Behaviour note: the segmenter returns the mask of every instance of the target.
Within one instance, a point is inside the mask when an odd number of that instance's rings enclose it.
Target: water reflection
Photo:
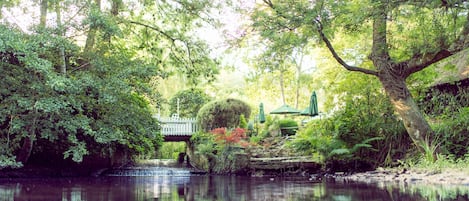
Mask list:
[[[74,178],[22,179],[0,179],[0,200],[10,201],[19,200],[47,200],[80,201],[135,200],[141,201],[145,200],[198,201],[227,201],[282,200],[287,201],[320,200],[348,201],[361,200],[391,201],[398,200],[404,201],[427,200],[469,200],[469,186],[451,186],[383,185],[375,185],[351,183],[327,182],[318,183],[303,179],[280,179],[222,176],[142,176],[138,177],[112,177],[90,178]]]

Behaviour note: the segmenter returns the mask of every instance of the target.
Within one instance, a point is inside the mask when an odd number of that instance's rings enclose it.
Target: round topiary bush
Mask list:
[[[239,126],[240,120],[240,115],[243,114],[245,118],[249,118],[251,111],[250,107],[244,102],[240,100],[228,98],[228,99],[219,100],[210,102],[203,106],[199,111],[197,115],[198,123],[200,127],[203,131],[209,131],[216,128],[220,128],[224,127],[229,128],[234,128]]]

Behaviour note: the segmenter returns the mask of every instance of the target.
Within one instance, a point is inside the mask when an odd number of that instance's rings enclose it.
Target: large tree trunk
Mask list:
[[[417,146],[417,147],[422,153],[426,153],[427,148],[431,148],[433,132],[429,124],[422,114],[419,108],[415,102],[408,89],[405,80],[405,78],[397,77],[395,75],[388,73],[380,73],[379,78],[394,107],[395,111],[399,114],[403,122],[404,126],[410,137]]]
[[[382,84],[385,91],[389,97],[396,111],[400,116],[407,131],[410,137],[422,153],[429,154],[428,149],[432,143],[431,137],[433,132],[430,126],[422,114],[411,95],[406,83],[406,79],[410,74],[406,71],[409,63],[395,63],[391,57],[390,58],[387,40],[387,7],[385,3],[382,3],[377,5],[373,20],[373,41],[372,52],[370,57],[374,65],[377,69],[377,76]]]

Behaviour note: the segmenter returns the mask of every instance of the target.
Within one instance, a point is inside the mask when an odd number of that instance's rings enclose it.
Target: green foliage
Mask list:
[[[438,139],[439,144],[438,150],[441,154],[454,156],[457,159],[459,159],[466,156],[469,150],[469,142],[468,138],[469,134],[469,107],[462,107],[457,112],[439,117],[433,125],[432,125],[435,132],[435,139]]]
[[[229,128],[234,128],[238,126],[240,119],[240,115],[243,114],[247,118],[249,118],[251,111],[250,107],[244,102],[240,100],[234,99],[222,99],[224,100],[213,101],[208,103],[202,107],[197,115],[198,124],[202,130],[207,131],[211,130],[215,128],[220,128],[224,127]]]
[[[432,146],[425,147],[428,151],[427,155],[434,155],[438,153],[443,155],[456,157],[454,158],[459,159],[464,158],[468,151],[467,147],[469,146],[467,137],[469,133],[468,129],[469,127],[469,113],[467,107],[469,103],[469,94],[467,88],[467,80],[463,80],[455,83],[445,83],[433,86],[419,96],[419,104],[424,110],[432,122],[431,126],[435,133],[434,137],[436,143],[430,144]]]
[[[338,150],[342,148],[346,148],[343,142],[335,137],[333,132],[334,130],[334,125],[335,121],[331,118],[332,119],[315,120],[308,122],[308,124],[296,134],[291,142],[290,146],[297,151],[305,154],[314,155],[317,153],[319,153],[321,157],[320,159],[324,161],[324,160],[328,159],[330,153],[334,150]]]
[[[102,35],[102,39],[105,40],[109,40],[111,36],[118,35],[122,34],[122,33],[118,25],[117,25],[115,20],[109,15],[96,8],[92,8],[87,17],[83,20],[82,24],[89,26],[91,30],[92,29],[100,30]]]
[[[327,74],[327,79],[321,87],[330,92],[332,100],[344,100],[343,96],[347,96],[351,99],[358,99],[370,95],[365,91],[361,93],[354,93],[367,85],[355,85],[346,74],[337,69],[337,64],[351,71],[358,71],[379,78],[387,93],[394,99],[401,99],[400,94],[406,94],[408,86],[397,86],[399,82],[439,61],[465,49],[461,48],[451,51],[453,47],[458,46],[468,35],[467,29],[469,22],[466,13],[467,9],[460,9],[458,4],[446,4],[442,6],[436,1],[425,1],[418,5],[408,1],[393,2],[389,1],[323,1],[317,2],[297,1],[293,2],[271,1],[265,1],[256,5],[251,15],[253,27],[258,33],[257,37],[265,44],[261,58],[266,58],[268,68],[278,68],[286,55],[290,56],[291,50],[308,45],[315,46],[321,40],[334,58],[328,57],[335,63],[328,63],[331,69],[332,75]],[[340,117],[336,129],[338,134],[337,138],[346,143],[348,149],[364,140],[375,137],[386,137],[386,143],[390,135],[399,143],[401,137],[390,133],[402,133],[392,122],[389,134],[378,126],[389,120],[396,121],[394,114],[384,107],[376,108],[389,116],[374,115],[368,102],[368,109],[359,105],[360,109],[354,110],[346,108]],[[430,131],[427,122],[421,115],[406,115],[419,112],[402,112],[401,107],[394,101],[386,104],[394,104],[406,126],[416,121],[424,122],[421,126]],[[431,137],[426,141],[418,136],[431,135],[432,132],[416,133],[412,129],[408,129],[408,134],[418,141],[417,145],[425,144],[428,148],[432,147]],[[425,79],[412,80],[416,77],[410,77],[412,87],[426,82],[436,75],[435,71],[428,71],[424,74]],[[325,101],[335,107],[340,103],[333,101]],[[394,67],[405,63],[406,69],[399,69]],[[331,88],[338,84],[343,86],[338,91]],[[346,100],[346,105],[355,106],[350,100]],[[404,106],[419,110],[415,106]],[[405,95],[407,100],[413,97]],[[369,120],[376,117],[380,120]],[[447,66],[446,70],[454,70]],[[390,72],[390,76],[383,76]],[[345,75],[349,79],[342,79]],[[368,98],[372,103],[376,101]],[[344,81],[348,84],[339,84]],[[288,71],[286,67],[282,70]]]
[[[198,158],[203,158],[202,160],[196,159],[194,160],[199,161],[198,166],[205,169],[206,171],[218,173],[232,173],[237,171],[241,168],[236,165],[239,165],[239,161],[237,161],[236,155],[240,154],[244,154],[244,147],[249,146],[249,143],[245,141],[247,136],[244,129],[236,128],[232,130],[228,130],[225,128],[218,128],[213,130],[209,133],[201,132],[195,134],[191,137],[191,141],[197,149],[195,151]]]
[[[163,159],[178,159],[179,155],[179,153],[184,153],[186,152],[185,147],[186,149],[186,143],[184,142],[163,142],[162,145],[158,150],[156,154],[156,158]]]
[[[2,155],[4,154],[0,155],[0,169],[7,168],[5,167],[15,168],[19,168],[23,166],[21,163],[19,163],[16,161],[14,156],[12,156]],[[2,149],[7,149],[6,147],[2,147]]]
[[[242,115],[241,113],[240,117],[239,128],[248,129],[248,123],[243,113]]]
[[[446,116],[450,117],[454,113],[458,113],[460,108],[464,107],[469,105],[469,88],[460,82],[456,83],[447,83],[439,85],[434,86],[420,95],[418,102],[423,111],[427,114],[434,117],[442,116]],[[468,81],[466,79],[466,84],[467,86]]]
[[[250,136],[250,141],[254,143],[257,143],[263,140],[268,137],[272,136],[272,132],[277,132],[281,129],[280,128],[278,121],[278,118],[272,118],[272,116],[268,115],[266,116],[266,120],[263,124],[257,123],[257,128],[255,129],[256,133],[254,135]]]
[[[132,15],[123,19],[118,21],[123,34],[123,38],[119,38],[115,41],[120,43],[131,51],[138,53],[138,58],[153,64],[153,67],[159,68],[161,77],[166,77],[177,74],[184,78],[184,80],[177,80],[196,86],[203,80],[213,81],[218,71],[218,62],[209,56],[211,48],[195,34],[197,28],[208,23],[214,23],[217,21],[201,13],[207,12],[218,3],[202,0],[190,2],[185,1],[181,2],[169,1],[154,3],[146,3],[141,6],[142,10],[138,12],[132,12]]]
[[[208,171],[212,170],[215,167],[216,163],[217,146],[216,146],[214,138],[215,138],[213,134],[206,132],[197,132],[192,135],[190,140],[194,147],[196,147],[195,152],[195,157],[192,157],[191,159],[194,165],[198,168]]]
[[[132,156],[152,154],[162,140],[158,130],[158,123],[152,117],[150,112],[149,103],[144,96],[146,79],[156,73],[149,68],[142,67],[141,62],[128,60],[129,56],[121,53],[99,55],[90,62],[93,68],[82,71],[77,71],[67,76],[60,74],[54,70],[55,60],[46,60],[56,53],[48,48],[52,47],[41,45],[47,43],[47,37],[43,35],[24,35],[8,27],[0,26],[1,62],[0,71],[1,85],[5,86],[0,91],[2,106],[0,110],[0,138],[2,146],[1,155],[6,156],[4,164],[13,167],[18,166],[10,162],[15,160],[14,156],[21,148],[21,142],[26,138],[37,139],[33,148],[33,153],[43,152],[60,154],[77,162],[81,162],[84,156],[89,154],[106,156],[114,150],[120,149]],[[39,58],[38,53],[47,55]]]
[[[309,154],[320,153],[325,161],[332,158],[349,160],[358,159],[369,162],[375,165],[391,165],[397,160],[403,157],[407,150],[411,145],[410,139],[408,138],[404,128],[394,115],[389,103],[384,95],[377,93],[370,94],[366,96],[356,97],[357,96],[346,97],[345,104],[345,108],[329,118],[321,120],[314,120],[308,123],[304,129],[299,130],[291,145],[295,149]]]
[[[295,120],[291,119],[282,119],[278,121],[278,123],[282,133],[282,135],[286,135],[287,136],[296,134],[296,132],[298,129],[298,124]]]
[[[194,88],[186,90],[180,91],[170,99],[169,103],[170,105],[170,113],[173,114],[177,113],[178,102],[179,100],[179,116],[182,117],[192,118],[197,116],[197,114],[201,107],[207,103],[210,99],[210,97],[200,89],[199,89]]]

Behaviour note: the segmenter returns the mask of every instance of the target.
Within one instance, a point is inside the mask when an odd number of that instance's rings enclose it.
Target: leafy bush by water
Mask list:
[[[348,97],[345,101],[345,106],[343,110],[339,111],[332,117],[320,120],[314,120],[308,123],[304,129],[299,130],[291,146],[299,151],[304,151],[309,154],[319,153],[323,160],[342,160],[349,161],[360,160],[372,164],[373,166],[388,165],[394,164],[396,161],[404,156],[411,144],[410,140],[402,124],[395,116],[390,103],[384,95],[377,93],[368,93],[367,96],[353,97]]]
[[[249,146],[245,130],[240,128],[229,130],[225,128],[218,128],[213,130],[209,133],[205,132],[198,132],[191,137],[191,141],[195,147],[195,157],[193,161],[195,161],[197,167],[205,170],[209,172],[220,173],[232,173],[243,170],[247,165],[248,161],[242,160],[248,158],[244,151],[245,147]]]
[[[434,129],[436,138],[440,142],[439,151],[442,154],[448,155],[452,155],[457,158],[461,158],[465,156],[468,152],[469,144],[469,107],[460,108],[460,109],[451,115],[446,115],[442,116],[438,119],[432,124]]]

